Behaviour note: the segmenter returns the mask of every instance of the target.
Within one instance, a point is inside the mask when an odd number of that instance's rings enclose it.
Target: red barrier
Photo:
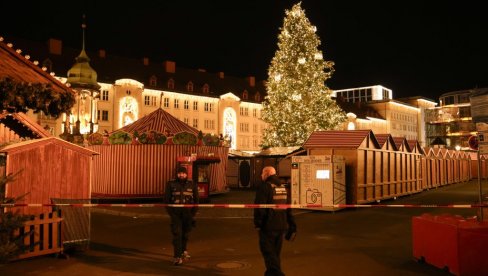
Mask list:
[[[412,218],[413,252],[413,256],[418,259],[442,269],[446,268],[452,273],[456,275],[488,275],[488,222],[479,222],[474,218],[467,219],[460,216],[447,215],[435,216],[428,214]]]

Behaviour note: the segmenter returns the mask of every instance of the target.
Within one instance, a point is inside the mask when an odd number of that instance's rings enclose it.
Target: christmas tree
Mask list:
[[[286,14],[281,32],[278,37],[278,48],[268,70],[267,95],[263,103],[262,118],[268,125],[263,138],[263,147],[288,146],[301,146],[313,131],[334,129],[345,120],[345,114],[331,97],[331,91],[324,83],[333,74],[333,62],[324,60],[322,52],[318,48],[321,43],[316,32],[316,27],[311,24],[301,7],[301,3],[297,3],[291,10],[285,10]]]

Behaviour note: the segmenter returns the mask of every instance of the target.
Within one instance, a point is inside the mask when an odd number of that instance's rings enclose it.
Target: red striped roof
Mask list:
[[[395,143],[397,149],[400,149],[402,145],[405,145],[407,151],[410,152],[411,150],[409,145],[405,137],[392,137]]]
[[[327,130],[325,131],[316,131],[311,134],[307,140],[303,145],[304,148],[326,147],[341,148],[359,148],[363,141],[369,136],[370,136],[373,143],[375,143],[376,147],[380,149],[380,147],[372,131],[370,130]]]
[[[389,134],[375,134],[375,136],[381,148],[382,146],[383,148],[383,146],[391,135]]]
[[[419,140],[407,140],[407,144],[409,145],[410,149],[410,151],[413,151],[415,148],[416,146],[419,150],[419,153],[421,153],[425,155],[425,153],[423,149],[418,141]]]
[[[162,133],[169,133],[173,135],[182,132],[188,132],[198,136],[198,130],[188,125],[170,114],[159,107],[158,109],[145,116],[134,122],[118,130],[111,132],[124,131],[130,133],[134,133],[136,130],[138,133],[142,133],[150,131],[156,131]]]
[[[398,150],[398,149],[396,146],[396,144],[391,135],[392,134],[374,134],[374,135],[378,142],[381,148],[384,147],[385,143],[389,140],[391,141],[390,144],[393,148],[393,149]]]

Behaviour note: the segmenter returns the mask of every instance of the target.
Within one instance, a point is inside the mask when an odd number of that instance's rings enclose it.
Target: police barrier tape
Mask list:
[[[283,209],[290,208],[294,209],[315,208],[475,208],[488,207],[488,204],[448,204],[444,205],[428,204],[335,204],[331,205],[301,204],[75,204],[65,204],[61,203],[53,204],[28,204],[17,203],[13,204],[0,204],[0,207],[4,208],[23,207],[166,207],[189,208],[195,207],[212,208],[268,208]]]

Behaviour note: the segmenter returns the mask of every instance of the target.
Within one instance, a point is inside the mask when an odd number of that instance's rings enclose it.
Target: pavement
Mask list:
[[[182,266],[171,265],[172,254],[171,237],[169,229],[169,219],[164,208],[148,207],[135,208],[109,207],[103,208],[91,208],[90,249],[68,252],[63,257],[54,255],[33,258],[0,265],[0,275],[201,275],[228,275],[245,276],[264,275],[264,263],[259,251],[257,236],[252,223],[252,209],[200,208],[197,217],[197,226],[190,234],[189,251],[193,258]],[[294,209],[299,233],[294,242],[285,242],[282,253],[282,268],[287,275],[450,275],[448,269],[439,268],[412,258],[412,217],[427,213],[435,215],[446,214],[472,217],[477,215],[479,208],[349,208],[333,212]],[[421,193],[381,202],[383,204],[476,204],[479,197],[479,187],[476,180],[427,190]],[[253,202],[254,190],[232,190],[227,193],[210,196],[210,203],[240,204]],[[488,193],[487,184],[483,184],[483,193]]]

